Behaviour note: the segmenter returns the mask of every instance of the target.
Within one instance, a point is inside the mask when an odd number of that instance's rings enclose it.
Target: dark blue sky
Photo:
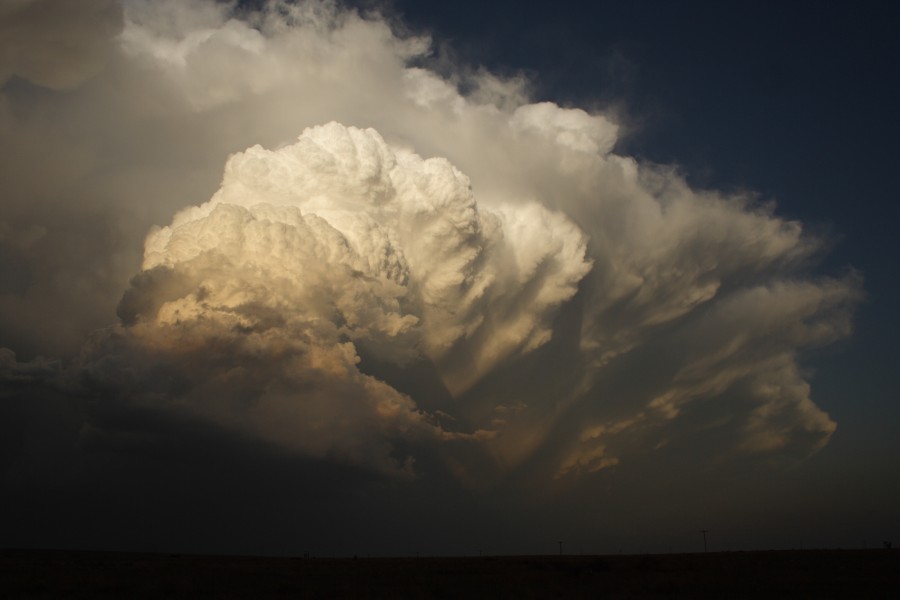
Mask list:
[[[410,25],[428,31],[470,65],[483,65],[496,72],[529,76],[536,96],[575,106],[619,109],[630,134],[620,141],[618,150],[650,160],[681,165],[692,183],[704,187],[753,189],[779,202],[780,213],[809,222],[832,225],[851,238],[848,260],[864,259],[896,213],[894,199],[900,186],[895,142],[900,126],[896,108],[900,103],[900,46],[894,34],[900,18],[900,7],[892,3],[847,3],[567,2],[550,9],[545,4],[505,2],[436,4],[398,1],[396,7]]]
[[[465,62],[507,74],[523,73],[530,79],[535,96],[568,105],[616,112],[627,131],[616,147],[619,152],[650,161],[678,165],[693,185],[724,190],[755,190],[761,201],[776,201],[778,214],[802,221],[807,229],[827,233],[834,245],[818,269],[833,276],[852,268],[862,273],[867,298],[858,311],[853,337],[810,357],[803,364],[813,371],[813,397],[839,424],[830,445],[797,476],[814,487],[828,481],[857,490],[861,496],[898,498],[898,487],[894,479],[900,455],[900,383],[897,342],[900,331],[896,230],[900,217],[900,36],[900,2],[671,2],[623,1],[539,3],[501,2],[425,3],[399,0],[393,4],[409,25],[429,32]]]
[[[532,82],[535,97],[571,106],[612,110],[626,129],[616,151],[653,162],[678,165],[693,185],[704,188],[756,191],[761,201],[776,201],[779,215],[803,221],[808,229],[827,232],[835,243],[822,270],[855,268],[864,275],[868,301],[859,312],[859,332],[839,362],[883,381],[879,398],[886,410],[897,396],[895,337],[900,330],[895,305],[900,298],[894,231],[900,215],[900,76],[900,39],[895,35],[900,19],[900,4],[885,2],[851,3],[701,2],[567,2],[552,6],[541,3],[493,2],[422,3],[398,1],[394,4],[409,25],[430,32],[466,62],[506,74],[524,74]]]

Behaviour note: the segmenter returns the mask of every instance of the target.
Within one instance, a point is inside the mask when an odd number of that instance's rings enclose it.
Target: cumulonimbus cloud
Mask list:
[[[825,445],[836,424],[812,402],[799,358],[802,350],[847,336],[860,289],[858,277],[811,277],[809,261],[824,249],[821,241],[748,197],[693,190],[675,170],[615,154],[618,127],[606,116],[528,99],[520,82],[459,70],[467,95],[452,81],[411,63],[428,55],[428,40],[395,35],[387,22],[324,3],[271,2],[258,12],[199,2],[126,2],[124,28],[100,73],[41,107],[53,119],[89,115],[101,125],[85,139],[98,159],[71,176],[76,207],[87,192],[99,190],[107,212],[125,220],[135,205],[148,206],[123,231],[152,223],[140,267],[88,244],[90,260],[104,266],[123,294],[117,308],[122,324],[95,334],[71,363],[63,385],[102,399],[95,410],[129,406],[187,416],[303,454],[395,473],[412,473],[416,447],[435,447],[457,439],[481,446],[500,471],[534,463],[554,477],[570,477],[627,463],[628,455],[676,445],[680,439],[711,431],[711,454],[804,457]],[[436,411],[406,383],[426,372],[452,401]],[[12,137],[35,133],[35,123],[7,109],[4,126]],[[208,179],[229,153],[218,191],[201,196],[200,172]],[[27,173],[5,173],[6,183],[37,195]],[[7,306],[23,304],[33,288],[4,291]],[[16,217],[33,227],[47,227],[23,202]],[[41,374],[4,354],[4,372]],[[4,94],[6,108],[27,101],[28,89]],[[71,149],[72,139],[42,130],[47,143]],[[125,139],[115,124],[124,119],[138,137]],[[51,248],[53,239],[41,236],[29,244]],[[455,472],[466,472],[464,461],[449,456]],[[15,243],[9,226],[0,242]],[[153,197],[140,183],[154,180]]]
[[[171,225],[151,232],[147,239],[142,274],[135,278],[120,307],[128,349],[137,346],[158,356],[179,356],[174,365],[194,355],[183,375],[191,382],[180,405],[272,441],[316,455],[350,456],[356,462],[387,459],[371,449],[373,444],[388,444],[392,435],[454,437],[434,426],[410,398],[357,369],[356,345],[364,345],[383,359],[401,363],[423,356],[437,364],[449,389],[461,391],[499,362],[538,346],[549,338],[553,310],[575,294],[579,280],[589,271],[583,236],[568,219],[532,203],[495,213],[479,210],[467,178],[444,159],[423,159],[413,153],[390,148],[377,132],[331,124],[306,130],[296,143],[271,152],[256,146],[229,159],[221,188],[208,203],[179,212]],[[444,365],[444,356],[461,344],[474,367],[464,372]],[[208,360],[211,347],[220,357]],[[364,446],[368,453],[351,451]]]

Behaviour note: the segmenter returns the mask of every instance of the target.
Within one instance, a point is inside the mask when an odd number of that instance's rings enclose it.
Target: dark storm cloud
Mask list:
[[[8,473],[48,472],[78,481],[145,461],[203,463],[203,457],[247,453],[254,465],[281,460],[328,480],[330,468],[362,486],[382,486],[420,485],[426,497],[464,497],[463,488],[495,491],[494,501],[517,501],[514,490],[588,489],[597,473],[642,466],[654,454],[700,461],[794,463],[822,449],[837,426],[814,402],[800,361],[805,351],[846,337],[861,293],[860,277],[812,278],[809,267],[825,243],[749,196],[692,189],[678,172],[615,153],[618,128],[607,116],[528,99],[521,81],[468,72],[466,94],[450,79],[408,64],[430,52],[428,39],[397,36],[382,18],[364,18],[330,3],[269,2],[257,13],[221,3],[125,1],[123,25],[116,5],[97,3],[85,19],[25,18],[40,2],[3,12],[4,27],[71,30],[81,68],[51,57],[38,66],[12,63],[0,95],[2,137],[18,151],[0,170],[6,210],[0,220],[3,280],[0,301],[0,363],[8,428],[31,431],[4,445]],[[32,445],[37,438],[56,440],[41,452]]]

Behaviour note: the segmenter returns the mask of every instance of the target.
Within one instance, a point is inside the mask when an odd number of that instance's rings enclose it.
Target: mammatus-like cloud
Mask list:
[[[23,142],[19,168],[3,171],[3,184],[19,194],[0,230],[0,242],[23,257],[16,279],[0,298],[5,307],[72,305],[49,322],[76,331],[99,326],[94,297],[102,292],[110,315],[117,300],[120,325],[94,332],[63,368],[43,360],[17,362],[9,349],[0,356],[6,385],[52,380],[55,388],[89,399],[85,431],[115,433],[114,411],[149,411],[199,421],[294,452],[396,474],[413,474],[417,453],[436,450],[459,477],[533,468],[545,479],[574,477],[628,463],[629,458],[698,439],[706,456],[801,459],[825,445],[836,424],[814,404],[799,360],[803,351],[848,336],[861,285],[855,275],[838,279],[810,276],[810,264],[824,244],[752,198],[691,189],[677,171],[615,154],[617,127],[603,115],[528,99],[521,82],[461,69],[448,79],[413,63],[428,58],[428,40],[397,36],[381,17],[364,18],[331,4],[271,2],[258,12],[201,2],[125,2],[123,29],[97,69],[63,85],[5,67],[33,83],[3,88],[4,135]],[[3,335],[36,353],[46,335],[4,320]],[[52,187],[34,174],[36,161],[62,174]],[[72,271],[96,283],[87,293],[60,276]],[[97,238],[78,231],[83,220],[106,224]],[[135,234],[148,230],[140,266]],[[77,88],[48,95],[35,87]],[[40,126],[37,119],[63,125],[58,131]],[[21,107],[42,97],[30,116]],[[88,159],[62,169],[75,154]]]

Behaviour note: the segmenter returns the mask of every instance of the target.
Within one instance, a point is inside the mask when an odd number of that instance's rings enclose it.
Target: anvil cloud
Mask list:
[[[690,188],[677,170],[616,154],[619,130],[610,116],[530,99],[525,82],[458,65],[442,76],[429,69],[430,43],[375,15],[365,17],[330,3],[267,2],[259,11],[214,2],[90,2],[69,9],[91,18],[73,19],[37,0],[13,5],[0,14],[20,35],[4,38],[0,118],[4,145],[16,151],[0,172],[5,198],[0,234],[4,255],[0,326],[3,392],[17,403],[41,389],[86,398],[79,438],[117,443],[133,434],[122,414],[162,414],[168,419],[190,419],[303,456],[413,477],[419,456],[434,456],[462,482],[476,485],[525,469],[545,483],[627,466],[630,458],[700,439],[706,457],[800,460],[824,446],[837,425],[811,400],[801,352],[846,337],[861,290],[858,276],[811,276],[825,242],[751,197]],[[65,30],[69,46],[29,35],[30,30]],[[41,46],[39,63],[26,44]]]

